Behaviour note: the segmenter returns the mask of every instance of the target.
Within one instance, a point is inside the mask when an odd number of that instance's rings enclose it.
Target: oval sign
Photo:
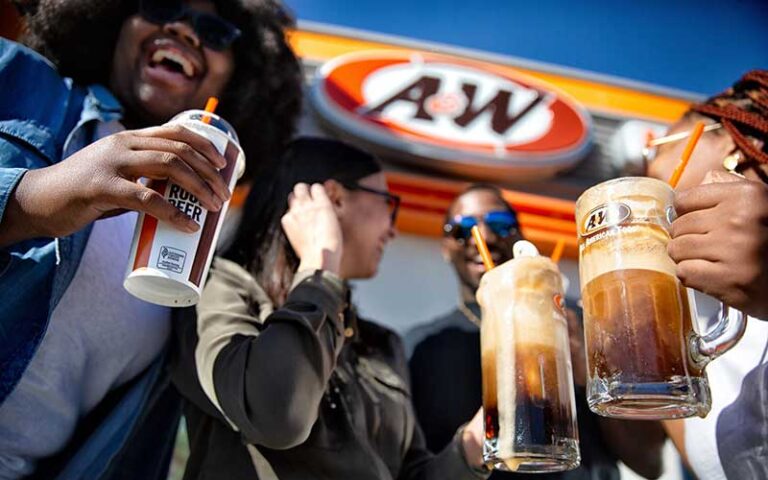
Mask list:
[[[311,98],[314,108],[330,125],[344,134],[399,154],[394,159],[411,160],[418,159],[421,164],[456,171],[470,171],[480,176],[495,178],[500,174],[516,179],[548,176],[571,166],[585,155],[590,145],[591,124],[589,113],[552,87],[514,72],[509,68],[421,52],[365,52],[345,55],[328,62],[319,69],[313,86]]]
[[[586,237],[610,227],[619,225],[627,221],[631,216],[631,208],[627,205],[620,202],[604,204],[594,208],[582,219],[581,226],[581,236]]]

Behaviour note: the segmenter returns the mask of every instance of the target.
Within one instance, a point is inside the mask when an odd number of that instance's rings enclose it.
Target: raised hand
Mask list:
[[[195,231],[200,227],[153,190],[137,182],[141,178],[172,181],[198,198],[206,209],[217,211],[230,196],[228,188],[217,170],[227,163],[208,140],[181,126],[170,125],[117,133],[93,143],[53,166],[29,171],[22,178],[13,194],[0,227],[0,246],[29,238],[65,236],[81,229],[98,218],[128,210],[144,212],[187,232]]]
[[[755,317],[768,318],[768,298],[765,294],[768,289],[768,186],[762,183],[743,179],[721,172],[717,174],[713,173],[706,178],[706,183],[677,194],[675,204],[678,218],[673,222],[668,252],[677,265],[677,275],[685,285],[717,298],[727,304]]]
[[[484,464],[483,459],[484,428],[483,426],[484,416],[482,406],[476,413],[472,419],[465,427],[462,433],[462,444],[465,457],[470,466],[475,468],[479,468]]]
[[[340,269],[343,242],[341,227],[336,213],[323,185],[319,184],[308,185],[300,182],[295,187],[289,199],[289,210],[282,218],[282,226],[293,248],[301,260],[299,270],[314,269],[322,269],[338,274]]]

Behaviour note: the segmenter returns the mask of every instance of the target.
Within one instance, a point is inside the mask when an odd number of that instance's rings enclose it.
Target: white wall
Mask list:
[[[440,314],[452,310],[458,303],[458,286],[451,266],[443,261],[440,252],[439,241],[435,239],[401,234],[390,244],[385,252],[377,277],[371,280],[355,282],[354,297],[362,316],[386,325],[403,334],[419,323],[426,322]]]

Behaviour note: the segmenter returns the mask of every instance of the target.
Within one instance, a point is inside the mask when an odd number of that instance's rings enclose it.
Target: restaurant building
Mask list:
[[[390,190],[404,199],[397,226],[399,235],[386,251],[378,277],[358,284],[355,293],[363,314],[405,333],[413,326],[453,309],[458,301],[458,287],[451,268],[441,257],[439,245],[445,212],[457,192],[474,182],[489,182],[503,188],[505,197],[519,213],[522,233],[545,254],[549,254],[559,239],[566,243],[561,267],[569,280],[567,296],[576,302],[579,298],[576,229],[574,215],[575,200],[586,188],[604,180],[642,171],[641,151],[649,135],[659,135],[700,96],[493,54],[305,22],[289,38],[303,63],[306,82],[306,101],[299,134],[335,137],[373,151],[384,160]]]

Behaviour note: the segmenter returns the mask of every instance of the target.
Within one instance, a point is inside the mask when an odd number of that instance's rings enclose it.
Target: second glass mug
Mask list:
[[[561,275],[555,264],[547,257],[539,256],[532,244],[522,241],[515,243],[515,258],[489,271],[483,277],[476,296],[482,309],[481,339],[483,390],[483,405],[485,420],[484,461],[497,469],[520,472],[553,472],[576,468],[580,462],[573,381],[567,322],[565,316]]]
[[[673,206],[674,192],[669,185],[659,180],[643,177],[627,177],[608,181],[587,189],[576,202],[576,215],[579,237],[579,265],[584,314],[588,375],[587,393],[589,406],[596,413],[611,417],[649,419],[667,419],[706,415],[711,407],[711,398],[704,366],[739,342],[747,322],[741,312],[723,305],[721,317],[713,330],[702,337],[698,332],[697,315],[692,291],[684,287],[676,276],[674,263],[667,253],[670,227],[675,215]]]

